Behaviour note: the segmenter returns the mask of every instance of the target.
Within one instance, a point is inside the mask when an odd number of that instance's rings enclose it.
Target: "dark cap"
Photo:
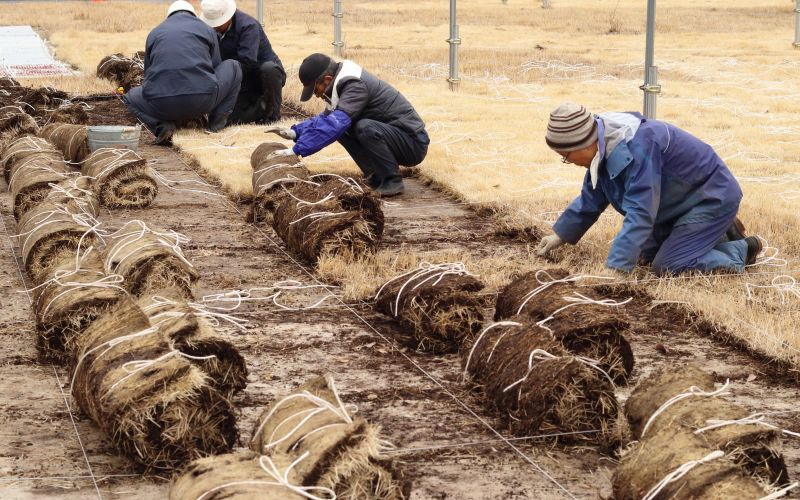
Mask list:
[[[314,53],[304,59],[299,68],[299,78],[304,87],[301,96],[300,100],[304,102],[309,100],[313,94],[316,81],[323,75],[330,65],[332,60],[329,56],[319,53]]]

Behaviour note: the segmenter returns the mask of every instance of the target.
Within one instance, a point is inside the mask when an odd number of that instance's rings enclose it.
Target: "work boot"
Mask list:
[[[744,240],[747,244],[747,248],[746,265],[751,265],[755,264],[758,256],[763,250],[763,244],[761,240],[758,236],[752,236],[744,238]]]
[[[173,145],[172,138],[176,128],[175,122],[161,122],[158,126],[156,130],[156,138],[153,144],[156,145],[160,145],[170,147]]]
[[[726,232],[726,236],[729,241],[735,241],[742,240],[746,238],[746,230],[744,225],[740,219],[737,216],[734,221],[730,227]]]
[[[375,190],[383,197],[390,197],[399,195],[404,192],[404,186],[402,177],[399,175],[394,175],[385,178]]]
[[[381,184],[379,180],[375,177],[374,173],[369,173],[371,174],[364,174],[363,179],[363,180],[368,186],[374,190],[378,188]]]
[[[208,122],[206,129],[207,132],[216,133],[223,129],[227,124],[228,118],[231,113],[223,113],[216,116],[209,115]]]

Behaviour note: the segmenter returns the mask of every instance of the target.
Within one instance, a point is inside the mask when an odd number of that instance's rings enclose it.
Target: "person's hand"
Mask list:
[[[269,154],[266,158],[268,160],[274,159],[278,159],[293,155],[296,153],[290,148],[285,149],[277,150]]]
[[[556,234],[552,234],[542,238],[539,245],[537,249],[537,256],[544,257],[548,255],[554,250],[562,245],[563,245],[564,241]]]
[[[285,139],[290,140],[296,140],[296,132],[290,128],[277,126],[273,126],[268,128],[263,132],[268,133],[272,133],[276,134]]]

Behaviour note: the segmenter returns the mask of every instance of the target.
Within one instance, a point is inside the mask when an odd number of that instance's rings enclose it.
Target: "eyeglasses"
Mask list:
[[[569,157],[572,152],[569,152],[562,156],[561,161],[564,164],[569,164],[573,163],[569,160]]]

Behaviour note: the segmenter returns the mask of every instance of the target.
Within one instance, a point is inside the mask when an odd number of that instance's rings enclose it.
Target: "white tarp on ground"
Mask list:
[[[69,68],[62,63],[55,60],[42,39],[33,30],[30,26],[0,26],[0,76],[18,78],[57,75],[68,75],[72,74]]]

